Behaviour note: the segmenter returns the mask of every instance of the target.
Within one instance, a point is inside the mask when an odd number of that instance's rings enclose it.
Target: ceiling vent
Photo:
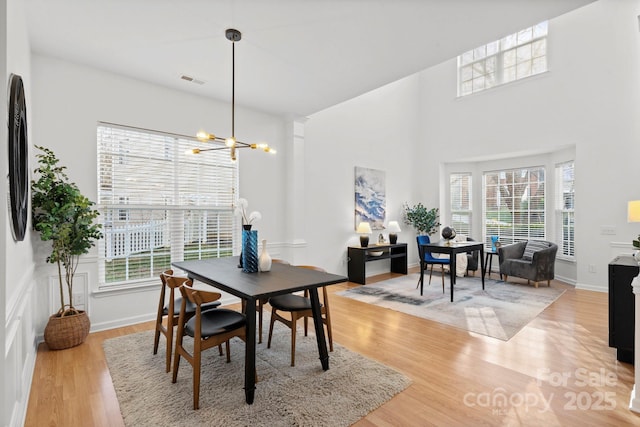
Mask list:
[[[183,80],[197,84],[202,85],[205,83],[204,81],[197,79],[191,76],[183,75],[181,77],[182,81]]]

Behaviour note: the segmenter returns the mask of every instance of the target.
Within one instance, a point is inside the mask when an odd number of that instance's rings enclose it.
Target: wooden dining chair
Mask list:
[[[226,355],[227,363],[230,362],[230,347],[229,340],[234,337],[238,337],[246,342],[246,319],[244,315],[236,311],[221,308],[213,310],[204,310],[204,305],[216,301],[221,297],[221,293],[192,289],[187,283],[179,288],[183,296],[179,318],[174,358],[172,383],[176,383],[180,361],[182,357],[191,364],[193,372],[193,410],[199,409],[200,376],[201,370],[201,352],[215,346],[226,345]],[[193,354],[189,352],[183,345],[185,335],[193,337]],[[195,315],[188,319],[187,306],[188,302],[196,306]]]
[[[309,297],[308,290],[304,290],[304,296],[293,294],[288,294],[276,296],[269,299],[269,303],[272,307],[270,324],[267,347],[270,348],[271,344],[273,329],[275,322],[279,321],[291,329],[291,366],[295,366],[295,355],[296,333],[297,321],[302,318],[304,321],[304,335],[308,336],[308,319],[313,317],[310,298]],[[330,351],[333,351],[332,330],[328,295],[326,287],[322,287],[321,313],[323,325],[326,325],[329,342]],[[326,270],[313,266],[303,265],[297,267],[311,269],[324,272]],[[289,312],[289,318],[283,317],[281,312]]]
[[[256,311],[258,315],[258,344],[262,343],[263,329],[263,317],[264,305],[268,302],[268,298],[261,298],[257,300],[256,307]],[[290,263],[284,260],[278,259],[272,259],[272,263],[277,263],[289,265]],[[245,306],[246,302],[244,299],[242,302],[242,311],[245,312]]]
[[[164,335],[166,339],[166,372],[170,371],[173,346],[173,338],[174,326],[177,325],[181,307],[182,298],[176,295],[176,289],[187,282],[191,283],[187,277],[182,277],[174,276],[173,270],[167,270],[159,275],[162,284],[158,306],[155,326],[154,345],[153,354],[157,354],[159,344],[160,334]],[[196,306],[190,303],[186,307],[186,316],[190,319],[195,313]],[[204,306],[203,309],[210,309],[218,307],[220,303],[218,300]]]

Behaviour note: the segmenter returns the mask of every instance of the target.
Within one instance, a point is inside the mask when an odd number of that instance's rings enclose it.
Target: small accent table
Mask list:
[[[492,263],[493,256],[498,255],[498,254],[497,250],[487,249],[485,249],[485,266],[489,266],[486,269],[486,274],[491,275]],[[500,276],[502,276],[501,273]]]
[[[403,274],[407,274],[407,243],[399,243],[395,244],[371,245],[366,247],[352,246],[348,246],[348,273],[349,281],[365,285],[366,279],[366,263],[372,261],[387,259],[391,259],[390,268],[391,272]]]

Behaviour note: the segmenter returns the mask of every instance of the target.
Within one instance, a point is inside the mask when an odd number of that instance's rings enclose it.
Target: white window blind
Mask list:
[[[557,223],[558,225],[556,228],[557,232],[556,241],[559,242],[559,249],[558,256],[572,259],[575,255],[575,243],[574,239],[575,235],[574,231],[575,229],[574,192],[574,169],[575,165],[573,161],[556,165],[556,202],[555,206]]]
[[[237,193],[238,179],[237,163],[231,161],[228,150],[213,151],[191,156],[185,152],[198,144],[197,140],[184,136],[103,123],[97,125],[98,200],[104,236],[99,245],[99,264],[100,286],[114,286],[155,280],[162,271],[171,268],[171,262],[192,259],[232,256],[238,227],[234,213],[234,201]]]
[[[484,172],[484,198],[483,202],[484,218],[484,236],[499,236],[500,242],[504,245],[531,239],[545,240],[545,169],[541,167],[526,168]]]
[[[450,176],[450,202],[451,226],[455,229],[458,234],[463,234],[471,238],[472,208],[472,177],[471,173],[452,173]]]
[[[486,89],[547,71],[547,44],[548,22],[545,21],[487,44],[468,51],[458,57],[458,96],[463,96],[482,91]]]

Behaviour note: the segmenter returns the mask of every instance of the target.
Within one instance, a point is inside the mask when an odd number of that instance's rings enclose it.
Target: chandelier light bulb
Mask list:
[[[215,135],[211,134],[208,133],[203,131],[199,131],[196,136],[198,139],[205,142],[209,140],[213,140],[215,139]]]

